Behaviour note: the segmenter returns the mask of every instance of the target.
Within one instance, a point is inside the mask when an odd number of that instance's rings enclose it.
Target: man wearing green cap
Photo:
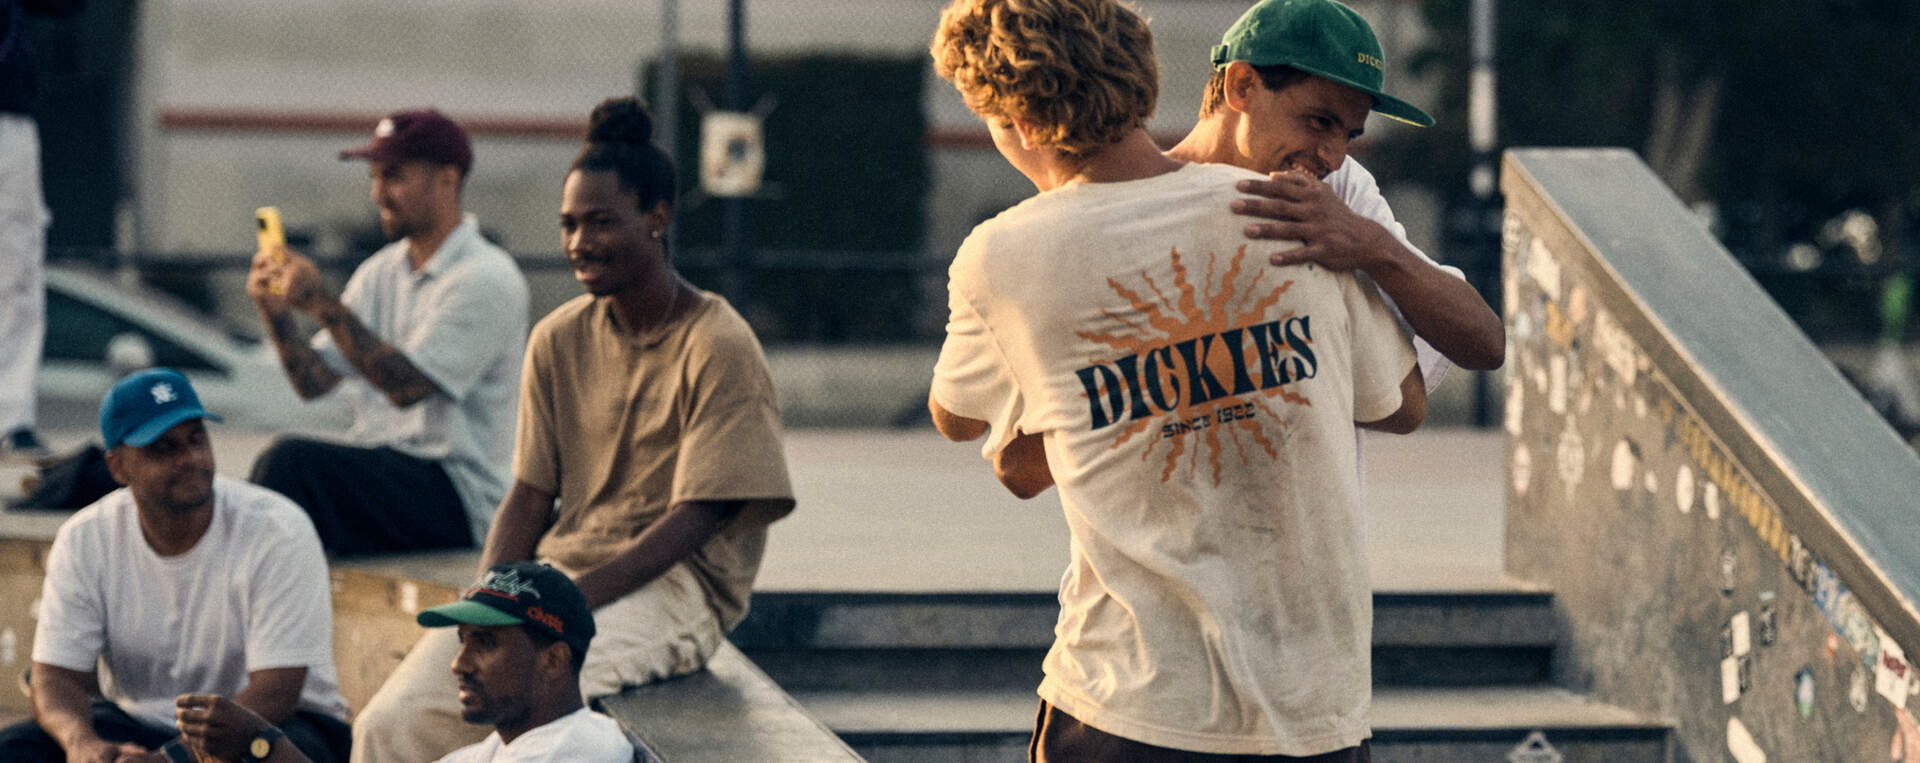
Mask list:
[[[1420,109],[1383,92],[1385,56],[1367,21],[1335,0],[1265,0],[1245,12],[1212,51],[1214,71],[1205,89],[1198,125],[1169,154],[1186,161],[1228,164],[1275,175],[1269,181],[1242,181],[1239,189],[1269,197],[1235,202],[1235,211],[1275,221],[1248,225],[1251,237],[1301,242],[1300,247],[1272,255],[1273,265],[1314,262],[1338,270],[1363,270],[1386,295],[1415,333],[1424,379],[1431,390],[1450,363],[1477,370],[1497,369],[1504,361],[1504,332],[1498,317],[1456,269],[1437,265],[1409,242],[1367,170],[1347,155],[1350,142],[1362,135],[1369,110],[1413,126],[1431,126],[1434,120]]]
[[[532,561],[495,564],[458,601],[421,611],[415,619],[428,628],[457,627],[460,647],[450,666],[458,682],[462,718],[469,723],[489,725],[496,729],[486,739],[441,757],[438,763],[562,763],[625,763],[634,759],[634,748],[614,719],[585,707],[580,693],[580,672],[596,628],[590,607],[571,579],[553,567]],[[221,760],[240,759],[223,753],[217,743],[220,738],[259,738],[273,734],[269,723],[241,705],[220,696],[182,696],[177,711],[179,727],[190,746]],[[267,763],[305,763],[309,760],[296,750],[284,747],[254,753]]]

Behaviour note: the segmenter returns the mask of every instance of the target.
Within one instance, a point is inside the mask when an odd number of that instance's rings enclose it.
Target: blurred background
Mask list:
[[[995,152],[984,128],[930,68],[925,50],[940,0],[560,0],[537,4],[491,0],[90,1],[81,16],[38,20],[30,28],[42,78],[39,109],[53,266],[43,406],[90,412],[114,365],[146,359],[246,376],[215,355],[246,356],[259,327],[243,287],[255,206],[279,205],[293,246],[316,256],[336,283],[383,242],[362,165],[337,161],[338,150],[362,142],[379,116],[402,107],[434,105],[469,127],[477,156],[465,199],[487,233],[516,255],[534,287],[534,318],[579,292],[560,255],[556,216],[561,181],[594,104],[610,94],[639,93],[656,109],[657,135],[677,154],[684,191],[674,245],[677,266],[696,284],[731,296],[769,348],[790,425],[862,426],[917,425],[945,317],[945,265],[970,227],[1034,192]],[[1910,376],[1915,320],[1907,306],[1920,229],[1920,129],[1911,106],[1920,68],[1903,50],[1920,35],[1920,6],[1906,0],[1857,0],[1507,3],[1493,7],[1494,145],[1618,145],[1637,149],[1810,336],[1854,378],[1905,438],[1920,433],[1920,406]],[[1497,289],[1497,205],[1469,187],[1476,154],[1468,142],[1471,0],[1353,0],[1387,49],[1390,89],[1437,115],[1440,125],[1422,131],[1375,118],[1354,154],[1370,167],[1418,247]],[[1163,96],[1150,128],[1169,146],[1193,124],[1211,46],[1248,3],[1223,0],[1141,0],[1155,32]],[[703,116],[727,108],[763,119],[762,140],[744,149],[764,161],[764,181],[737,198],[703,191],[698,173]],[[1484,425],[1497,416],[1474,396],[1475,384],[1451,381],[1435,399],[1434,422]]]

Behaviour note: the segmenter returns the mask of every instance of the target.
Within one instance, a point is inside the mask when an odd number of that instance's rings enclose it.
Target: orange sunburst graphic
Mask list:
[[[1090,360],[1092,365],[1079,371],[1095,429],[1118,425],[1111,447],[1117,448],[1143,434],[1153,438],[1142,451],[1143,460],[1164,449],[1163,482],[1171,479],[1183,462],[1192,476],[1205,449],[1214,486],[1220,484],[1227,443],[1243,465],[1249,463],[1249,445],[1256,446],[1271,459],[1279,454],[1268,428],[1270,422],[1283,440],[1289,423],[1278,403],[1308,406],[1312,402],[1290,385],[1313,376],[1318,364],[1311,347],[1311,318],[1290,312],[1270,318],[1267,313],[1294,283],[1289,280],[1267,290],[1261,283],[1270,270],[1261,267],[1241,286],[1246,246],[1241,246],[1215,281],[1216,255],[1208,253],[1204,275],[1196,286],[1178,249],[1170,250],[1173,295],[1169,295],[1147,270],[1139,275],[1149,296],[1110,277],[1106,284],[1130,306],[1123,310],[1104,309],[1102,315],[1126,329],[1109,332],[1075,332],[1078,336],[1128,354]]]

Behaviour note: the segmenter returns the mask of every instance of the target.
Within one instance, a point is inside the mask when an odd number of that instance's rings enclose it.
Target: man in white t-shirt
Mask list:
[[[584,707],[578,680],[595,628],[592,612],[580,590],[566,575],[543,563],[523,561],[494,565],[457,601],[418,613],[417,622],[428,627],[458,626],[461,647],[450,666],[458,682],[462,717],[469,723],[492,725],[496,730],[482,741],[445,755],[439,763],[626,763],[635,759],[635,749],[614,719]],[[252,735],[266,732],[267,722],[222,697],[182,697],[180,703],[179,726],[190,741],[199,741],[209,728],[237,727]],[[277,763],[300,763],[304,759],[291,750],[264,759]]]
[[[176,697],[186,693],[221,693],[281,725],[287,739],[318,761],[346,760],[349,731],[332,661],[331,593],[322,548],[307,516],[287,498],[256,486],[215,476],[204,408],[184,375],[159,367],[131,374],[114,385],[101,406],[100,419],[110,470],[123,487],[78,512],[60,528],[47,559],[30,679],[35,719],[0,731],[0,761],[182,760],[189,753],[172,728]]]
[[[1275,176],[1241,181],[1240,189],[1270,198],[1234,200],[1235,211],[1277,221],[1249,224],[1249,236],[1303,244],[1272,255],[1273,265],[1311,262],[1331,268],[1366,272],[1416,334],[1415,344],[1428,390],[1437,385],[1451,364],[1480,371],[1498,368],[1504,361],[1504,330],[1498,316],[1456,268],[1438,265],[1410,242],[1368,170],[1347,154],[1352,142],[1364,132],[1364,122],[1342,123],[1319,102],[1328,91],[1370,98],[1372,110],[1399,122],[1424,127],[1434,123],[1426,112],[1384,93],[1384,53],[1366,20],[1336,0],[1262,0],[1232,25],[1211,53],[1215,69],[1205,88],[1198,123],[1168,154],[1185,161],[1227,164]]]
[[[1015,494],[1031,495],[1056,482],[1073,541],[1031,749],[1036,760],[1180,760],[1212,755],[1312,757],[1316,761],[1365,761],[1369,730],[1371,596],[1354,479],[1354,426],[1409,432],[1424,418],[1424,389],[1411,345],[1377,291],[1348,273],[1311,265],[1267,267],[1228,208],[1236,181],[1260,176],[1229,166],[1185,163],[1162,154],[1143,127],[1157,96],[1156,68],[1146,23],[1116,0],[956,0],[944,12],[931,48],[937,69],[987,122],[999,151],[1042,192],[975,228],[950,268],[950,317],[929,404],[941,433],[959,441],[989,434],[983,451]],[[1364,119],[1370,100],[1334,94],[1323,106],[1349,122]]]

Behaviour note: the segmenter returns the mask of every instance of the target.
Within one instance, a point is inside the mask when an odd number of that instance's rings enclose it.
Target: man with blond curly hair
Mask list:
[[[1371,598],[1354,483],[1354,425],[1409,432],[1424,418],[1424,390],[1411,345],[1376,290],[1346,274],[1315,266],[1267,267],[1228,208],[1236,181],[1261,176],[1234,167],[1184,163],[1162,154],[1143,128],[1158,94],[1151,36],[1142,17],[1116,0],[957,0],[945,10],[931,47],[937,70],[986,122],[998,149],[1041,193],[975,228],[950,268],[950,318],[929,401],[937,428],[952,440],[987,438],[982,450],[1010,491],[1027,498],[1057,483],[1073,541],[1030,754],[1034,760],[1201,760],[1223,755],[1338,761],[1368,760]]]

